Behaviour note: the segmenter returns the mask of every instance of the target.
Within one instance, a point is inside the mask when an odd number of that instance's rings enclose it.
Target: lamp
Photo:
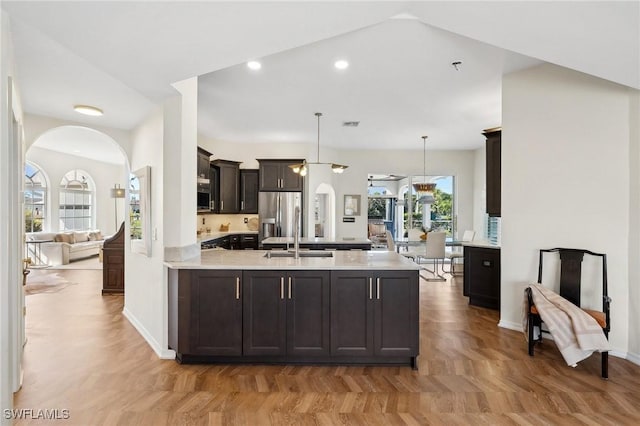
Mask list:
[[[435,183],[426,182],[427,179],[426,174],[426,139],[429,137],[425,135],[426,136],[422,136],[423,142],[423,179],[425,182],[413,184],[413,188],[418,192],[422,192],[424,194],[416,201],[423,204],[432,204],[435,200],[432,193],[435,189],[436,185]]]
[[[120,199],[125,198],[126,192],[124,188],[121,188],[119,184],[115,184],[114,186],[115,187],[110,189],[110,194],[111,198],[114,198],[115,216],[115,231],[119,230],[118,229],[117,222],[118,222],[117,217],[117,199]]]
[[[333,173],[339,174],[343,173],[348,166],[339,164],[331,163],[323,163],[319,162],[320,138],[320,117],[324,114],[317,112],[314,114],[317,118],[318,123],[317,128],[318,128],[317,133],[317,161],[308,163],[304,161],[300,164],[294,164],[289,166],[293,172],[301,175],[302,176],[306,176],[307,172],[307,164],[321,164],[330,165]]]

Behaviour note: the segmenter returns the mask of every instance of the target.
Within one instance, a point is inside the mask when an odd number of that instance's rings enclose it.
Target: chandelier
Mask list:
[[[317,162],[309,162],[303,161],[303,163],[290,165],[289,167],[292,168],[293,172],[301,175],[302,176],[306,176],[307,172],[307,164],[321,164],[330,165],[333,173],[343,173],[348,166],[339,164],[331,163],[323,163],[319,162],[320,142],[320,117],[323,115],[319,111],[314,114],[317,118]]]
[[[427,178],[426,173],[426,140],[429,136],[422,136],[423,142],[423,182],[419,183],[414,183],[413,186],[414,190],[420,193],[424,193],[418,198],[417,202],[425,204],[426,203],[433,203],[435,200],[433,193],[436,187],[436,183],[426,182]]]

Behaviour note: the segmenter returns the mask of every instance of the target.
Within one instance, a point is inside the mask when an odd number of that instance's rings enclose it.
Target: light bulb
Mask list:
[[[306,176],[307,174],[307,169],[304,165],[300,170],[299,174],[302,176]]]

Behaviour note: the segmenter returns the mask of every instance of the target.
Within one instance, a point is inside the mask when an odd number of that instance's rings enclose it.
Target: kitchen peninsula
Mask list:
[[[268,250],[239,251],[213,250],[202,252],[200,258],[189,261],[167,263],[169,278],[169,346],[176,351],[177,362],[272,363],[318,364],[390,364],[415,366],[419,351],[418,265],[393,252],[353,251],[307,251],[308,257],[297,258],[281,256],[267,257]]]

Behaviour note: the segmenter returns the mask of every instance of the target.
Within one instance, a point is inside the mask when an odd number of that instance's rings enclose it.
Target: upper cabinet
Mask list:
[[[255,169],[240,169],[240,213],[253,214],[258,214],[258,201],[259,171]]]
[[[214,160],[211,164],[217,171],[217,175],[218,199],[214,207],[214,211],[221,214],[238,213],[240,209],[239,196],[239,177],[240,175],[239,162],[223,160]]]
[[[289,166],[293,164],[299,164],[304,161],[300,159],[272,160],[271,159],[258,159],[259,165],[259,191],[303,191],[303,177],[293,172]]]
[[[203,149],[198,146],[197,153],[197,184],[199,192],[209,192],[210,188],[210,153]]]
[[[495,128],[493,129],[488,129],[483,132],[486,138],[486,213],[490,216],[501,217],[501,128]]]

